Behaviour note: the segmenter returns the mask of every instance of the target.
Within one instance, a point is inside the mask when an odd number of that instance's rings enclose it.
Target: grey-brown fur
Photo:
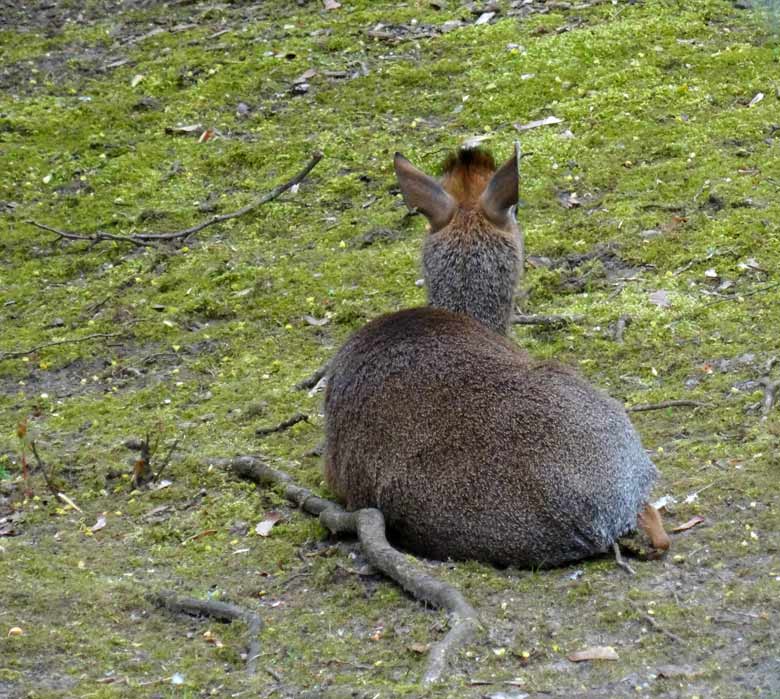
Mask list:
[[[531,566],[556,565],[604,551],[619,536],[636,527],[636,520],[657,475],[621,405],[562,365],[536,362],[512,343],[471,318],[437,309],[417,308],[379,317],[354,334],[333,360],[325,401],[326,427],[326,480],[349,508],[378,507],[385,516],[391,535],[409,550],[432,558],[475,559],[504,565]]]
[[[401,154],[396,154],[395,164],[399,182],[407,204],[425,214],[431,225],[423,248],[423,271],[429,305],[471,315],[501,334],[506,334],[514,310],[514,295],[522,267],[522,239],[515,220],[514,209],[517,203],[518,178],[516,155],[497,170],[490,154],[478,149],[462,149],[448,159],[441,182],[417,170]]]

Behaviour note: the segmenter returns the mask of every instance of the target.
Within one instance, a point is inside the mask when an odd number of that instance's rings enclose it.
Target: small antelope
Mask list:
[[[497,170],[491,154],[479,149],[461,149],[446,161],[441,182],[421,172],[399,153],[395,154],[395,169],[405,201],[410,208],[415,208],[425,215],[429,222],[429,232],[424,243],[423,268],[429,305],[471,315],[501,334],[506,334],[513,313],[515,289],[522,269],[522,239],[515,218],[515,210],[518,200],[518,152]]]
[[[431,222],[424,262],[431,306],[380,316],[353,335],[331,361],[325,399],[325,478],[332,490],[352,509],[376,507],[384,514],[390,535],[408,550],[436,559],[470,559],[522,567],[552,566],[604,552],[617,538],[639,527],[648,534],[656,551],[670,546],[657,512],[647,501],[657,473],[621,405],[564,365],[534,360],[504,336],[512,308],[512,296],[520,268],[521,248],[512,210],[518,199],[516,158],[495,171],[487,154],[459,152],[450,162],[442,184],[418,171],[399,155],[394,159],[406,202],[420,209]]]
[[[622,406],[563,365],[535,361],[507,339],[467,316],[433,308],[415,308],[379,317],[354,334],[332,360],[325,399],[326,434],[325,475],[330,488],[352,509],[376,507],[384,514],[391,537],[411,551],[436,559],[470,559],[521,567],[552,566],[603,552],[619,537],[641,526],[651,537],[654,547],[665,550],[669,543],[655,511],[647,502],[656,472]]]

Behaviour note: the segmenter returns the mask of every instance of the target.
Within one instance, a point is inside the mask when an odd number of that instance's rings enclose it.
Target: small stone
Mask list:
[[[457,20],[449,20],[440,25],[440,31],[443,33],[447,33],[459,28],[464,25],[461,21]]]

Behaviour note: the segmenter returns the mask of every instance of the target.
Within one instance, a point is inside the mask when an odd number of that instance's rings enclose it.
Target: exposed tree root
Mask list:
[[[699,401],[683,399],[684,400],[670,400],[657,403],[647,404],[640,404],[632,406],[628,406],[624,409],[628,412],[639,412],[656,410],[674,407],[705,407],[709,404]]]
[[[325,363],[310,376],[301,380],[301,381],[294,385],[294,390],[306,390],[314,388],[325,376],[327,373],[329,363]]]
[[[194,616],[205,616],[229,623],[235,620],[244,621],[248,627],[248,635],[246,669],[248,673],[255,673],[260,652],[259,634],[263,626],[262,619],[255,613],[232,604],[211,600],[202,600],[184,597],[176,597],[172,592],[165,591],[149,594],[148,598],[152,603],[173,613],[182,613]]]
[[[99,231],[93,234],[76,233],[63,230],[32,220],[26,220],[28,224],[53,233],[60,239],[87,241],[94,245],[103,241],[109,240],[128,243],[141,247],[178,240],[185,241],[191,236],[212,225],[243,216],[257,208],[277,198],[283,193],[302,181],[324,156],[317,150],[301,171],[291,179],[279,185],[267,193],[257,197],[243,207],[230,213],[215,215],[204,221],[185,229],[164,233],[152,233],[144,232],[127,235],[120,235]]]
[[[255,432],[256,436],[264,436],[286,430],[301,422],[307,422],[309,418],[308,414],[301,413],[297,413],[290,418],[281,422],[278,425],[270,427],[257,428]]]
[[[334,535],[352,534],[357,536],[371,565],[399,584],[406,591],[419,600],[447,610],[450,616],[450,630],[443,639],[431,648],[425,673],[422,680],[423,684],[431,684],[440,680],[454,651],[475,635],[479,625],[476,611],[455,588],[428,575],[407,556],[394,549],[386,539],[384,517],[379,510],[371,508],[348,512],[334,502],[317,496],[295,483],[289,475],[270,467],[257,457],[243,456],[230,459],[214,460],[214,464],[231,470],[238,476],[264,486],[281,486],[284,497],[308,513],[319,517],[321,523]]]
[[[555,328],[563,327],[569,324],[578,322],[582,320],[583,316],[542,315],[533,315],[515,314],[512,319],[512,324],[525,325],[543,325]]]
[[[45,348],[67,344],[71,344],[83,342],[98,338],[118,337],[124,333],[116,332],[118,333],[94,333],[83,337],[49,342],[38,345],[28,349],[0,353],[0,361],[27,356]]]

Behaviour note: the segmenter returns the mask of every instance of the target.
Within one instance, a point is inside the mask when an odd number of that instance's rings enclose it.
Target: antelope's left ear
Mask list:
[[[431,225],[432,232],[438,230],[446,226],[452,218],[457,207],[453,198],[446,192],[438,181],[417,169],[400,153],[395,153],[394,166],[405,202],[409,208],[415,208],[425,215]]]
[[[481,196],[479,202],[480,207],[488,219],[497,226],[504,226],[510,223],[513,214],[512,209],[518,204],[518,196],[519,178],[518,167],[519,151],[516,143],[513,156],[508,160],[495,172]]]

